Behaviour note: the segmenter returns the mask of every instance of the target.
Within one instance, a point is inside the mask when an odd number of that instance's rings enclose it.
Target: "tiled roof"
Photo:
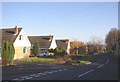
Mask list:
[[[53,36],[49,35],[51,36],[28,36],[29,39],[32,45],[34,45],[34,43],[38,42],[41,49],[42,48],[50,48],[51,43],[53,38]]]
[[[56,40],[57,46],[59,48],[67,49],[68,44],[69,40],[67,39],[64,39],[60,40]]]
[[[2,41],[6,41],[7,40],[13,43],[20,32],[22,28],[20,28],[16,27],[16,28],[6,28],[2,29]],[[17,33],[16,34],[16,30],[17,28]]]

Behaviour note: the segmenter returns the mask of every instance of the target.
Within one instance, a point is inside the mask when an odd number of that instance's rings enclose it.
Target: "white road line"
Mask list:
[[[20,79],[20,81],[26,80],[24,79]]]
[[[44,74],[42,73],[36,73],[39,74]]]
[[[55,71],[53,72],[57,72],[59,71]]]
[[[62,71],[64,70],[60,70],[58,71]]]
[[[44,75],[48,75],[46,74],[41,74]]]
[[[40,77],[38,76],[50,74],[54,72],[63,71],[68,69],[59,69],[61,70],[50,71],[46,71],[42,73],[38,73],[27,76],[25,76],[20,78],[12,79],[15,80],[20,80],[21,81],[26,79],[30,79],[36,77]]]
[[[25,77],[20,77],[22,78],[26,78],[30,76],[23,76]]]
[[[30,79],[34,77],[28,77],[24,79]]]
[[[17,79],[12,79],[15,80],[19,80],[19,78],[15,78]]]
[[[35,77],[39,77],[41,75],[35,75],[37,76],[33,76]]]
[[[91,70],[82,74],[77,77],[79,77],[83,76],[95,70],[92,69]]]
[[[52,73],[54,72],[47,72],[51,74]]]
[[[66,70],[68,69],[64,69],[62,70]]]
[[[48,73],[50,71],[46,71],[43,73]]]
[[[31,74],[33,75],[29,75],[31,76],[35,76],[37,74]]]
[[[97,67],[98,68],[99,68],[105,65],[103,64]]]

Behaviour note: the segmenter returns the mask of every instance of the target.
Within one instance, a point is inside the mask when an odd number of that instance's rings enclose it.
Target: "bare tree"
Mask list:
[[[101,38],[97,37],[92,37],[90,41],[88,42],[91,44],[95,45],[99,45],[103,44],[103,40]]]
[[[105,42],[107,46],[107,51],[111,53],[115,53],[116,49],[117,51],[117,46],[119,41],[118,36],[120,34],[118,29],[116,28],[112,28],[106,36],[105,41]]]
[[[92,37],[91,39],[87,44],[88,48],[88,52],[89,54],[94,53],[103,53],[104,52],[103,49],[103,42],[104,42],[101,38],[97,37]]]

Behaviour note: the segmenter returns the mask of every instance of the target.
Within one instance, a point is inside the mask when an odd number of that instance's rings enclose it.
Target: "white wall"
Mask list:
[[[68,55],[70,52],[70,40],[68,42],[67,51]]]
[[[31,43],[30,42],[23,29],[22,29],[18,36],[13,44],[14,44],[14,47],[31,47]],[[19,40],[19,36],[22,35],[22,40]]]
[[[56,40],[55,42],[55,37],[53,35],[53,40],[52,41],[49,49],[52,49],[50,48],[55,49],[57,47]]]

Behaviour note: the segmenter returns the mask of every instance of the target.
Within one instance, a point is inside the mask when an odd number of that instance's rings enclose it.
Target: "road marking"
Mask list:
[[[31,76],[35,76],[37,74],[31,74],[33,75],[29,75]]]
[[[64,70],[60,70],[58,71],[62,71]]]
[[[68,69],[64,69],[62,70],[66,70]]]
[[[28,77],[24,79],[30,79],[34,77]]]
[[[92,69],[91,70],[82,74],[77,77],[79,77],[83,76],[95,70]]]
[[[25,77],[20,77],[22,78],[26,78],[30,76],[23,76]]]
[[[48,73],[50,71],[46,71],[43,73]]]
[[[46,74],[41,74],[44,75],[48,75]]]
[[[20,79],[20,81],[26,80],[24,79]]]
[[[98,68],[99,68],[105,65],[103,64],[97,67]]]
[[[51,74],[52,72],[53,74],[52,70],[51,72],[47,72]]]
[[[15,80],[19,80],[19,78],[15,78],[17,79],[12,79]]]
[[[12,80],[18,80],[22,81],[25,80],[30,79],[41,76],[42,75],[53,74],[51,73],[57,72],[64,71],[68,69],[58,69],[60,70],[50,71],[46,71],[42,73],[31,74],[31,75],[26,76],[14,79]]]
[[[44,74],[42,73],[36,73],[39,74]]]
[[[57,72],[59,71],[55,71],[53,72]]]
[[[33,76],[35,77],[39,77],[41,75],[35,75],[37,76]]]

